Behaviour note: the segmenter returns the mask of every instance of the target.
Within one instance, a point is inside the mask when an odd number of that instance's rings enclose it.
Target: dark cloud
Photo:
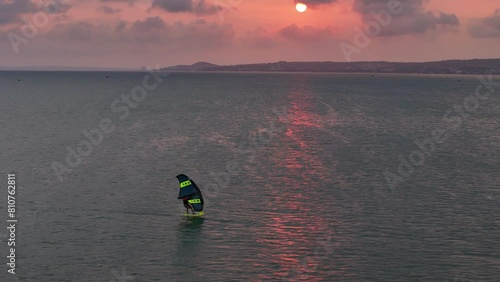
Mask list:
[[[382,28],[378,36],[393,36],[418,33],[423,33],[429,30],[433,30],[439,27],[455,27],[459,25],[459,18],[454,14],[449,14],[441,12],[435,12],[424,10],[424,0],[398,0],[401,3],[402,11],[399,13],[391,15],[391,20],[388,25]],[[361,14],[364,22],[367,23],[374,21],[375,19],[372,13],[379,13],[382,11],[388,11],[388,4],[391,0],[354,0],[353,9]]]
[[[168,12],[177,13],[184,12],[198,14],[213,14],[223,10],[223,7],[220,5],[208,3],[206,0],[153,0],[152,8],[157,8],[162,9]]]
[[[170,12],[184,12],[191,11],[193,6],[193,4],[191,0],[154,0],[151,7],[155,7],[163,9]]]
[[[70,43],[84,41],[93,44],[102,44],[105,42],[110,43],[124,41],[148,40],[157,41],[156,39],[162,36],[159,34],[165,33],[167,26],[160,17],[150,17],[140,21],[136,21],[131,23],[123,21],[118,22],[116,25],[96,24],[89,21],[81,21],[57,24],[46,36],[49,40],[57,42],[66,42]]]
[[[128,24],[126,21],[119,21],[115,28],[114,29],[114,33],[122,33],[126,31]]]
[[[176,48],[182,50],[191,50],[199,48],[215,48],[231,42],[235,34],[232,26],[228,24],[222,25],[215,23],[209,23],[203,20],[186,23],[178,22],[171,24],[166,23],[159,17],[150,17],[143,20],[132,22],[121,21],[114,25],[101,24],[101,25],[88,22],[76,22],[65,24],[59,24],[54,27],[46,37],[50,42],[85,42],[93,46],[96,44],[110,46],[119,45],[124,43],[141,46],[145,45],[169,48]]]
[[[38,11],[43,11],[49,13],[47,14],[55,15],[64,14],[72,8],[72,3],[71,5],[70,0],[48,0],[44,1],[38,0],[30,0],[34,3],[37,3],[38,7]]]
[[[0,0],[0,25],[12,23],[18,21],[21,14],[27,13],[31,13],[37,11],[37,7],[29,0],[18,0],[14,1]]]
[[[72,6],[64,0],[48,0],[44,1],[28,0],[16,0],[12,1],[6,0],[0,0],[0,26],[3,25],[15,23],[20,24],[24,24],[20,17],[23,14],[27,15],[24,17],[28,20],[31,20],[30,14],[43,13],[51,15],[58,15],[66,13]]]
[[[316,40],[323,39],[332,35],[332,32],[330,28],[319,28],[311,26],[306,26],[300,27],[294,24],[282,28],[278,33],[285,38],[291,40],[299,41]]]
[[[500,37],[500,9],[497,9],[493,14],[493,16],[474,20],[469,27],[469,31],[472,36],[478,38],[483,38]]]
[[[104,3],[134,3],[137,1],[135,0],[99,0],[99,2]]]
[[[105,3],[127,3],[130,5],[128,6],[133,6],[137,0],[99,0],[100,2]]]
[[[115,14],[120,12],[122,10],[120,9],[115,9],[109,6],[106,5],[96,8],[97,11],[107,14]]]
[[[136,21],[131,25],[131,29],[130,30],[135,33],[145,33],[165,30],[166,29],[166,25],[162,19],[160,17],[156,16],[157,17],[149,17],[147,18],[143,21]]]

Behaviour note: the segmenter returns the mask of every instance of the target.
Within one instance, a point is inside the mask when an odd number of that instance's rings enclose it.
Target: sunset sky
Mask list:
[[[309,7],[305,13],[299,13],[295,7],[297,1],[291,0],[0,0],[0,67],[11,66],[137,67],[144,65],[165,66],[206,61],[218,64],[230,64],[283,61],[361,61],[365,60],[410,61],[429,61],[449,59],[500,58],[500,0],[302,0]],[[371,34],[360,43],[360,32],[371,27]],[[381,10],[387,22],[375,22],[374,13],[381,15]],[[346,57],[346,45],[351,53]]]

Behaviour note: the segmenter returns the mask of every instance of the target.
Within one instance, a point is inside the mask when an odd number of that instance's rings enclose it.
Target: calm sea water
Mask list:
[[[134,87],[142,84],[145,73],[28,72],[1,72],[0,76],[1,232],[2,281],[158,281],[498,281],[500,277],[500,90],[480,100],[472,98],[480,82],[477,77],[382,75],[305,74],[162,74],[161,83],[138,102],[122,102],[121,94],[129,95]],[[175,175],[186,173],[200,185],[207,201],[204,220],[187,221],[181,218],[182,206],[177,199],[178,185]],[[17,182],[16,276],[7,273],[7,209],[6,175],[15,171]],[[99,140],[97,130],[103,120],[111,123],[114,130]],[[94,132],[95,144],[85,148],[83,131]],[[58,169],[72,169],[57,177],[53,167],[56,162]],[[71,150],[80,150],[83,156],[66,158]],[[440,142],[429,141],[435,135]]]

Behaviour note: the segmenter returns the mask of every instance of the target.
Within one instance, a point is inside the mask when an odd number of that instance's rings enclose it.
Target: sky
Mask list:
[[[54,66],[136,68],[143,66],[167,66],[205,61],[221,65],[286,61],[428,61],[452,59],[500,58],[500,0],[301,0],[309,8],[301,14],[296,9],[297,0],[0,0],[0,67],[13,66]]]

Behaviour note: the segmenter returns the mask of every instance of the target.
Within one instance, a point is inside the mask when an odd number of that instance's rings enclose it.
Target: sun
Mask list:
[[[303,3],[300,2],[296,4],[296,9],[297,11],[302,13],[306,11],[307,9],[307,5]]]

